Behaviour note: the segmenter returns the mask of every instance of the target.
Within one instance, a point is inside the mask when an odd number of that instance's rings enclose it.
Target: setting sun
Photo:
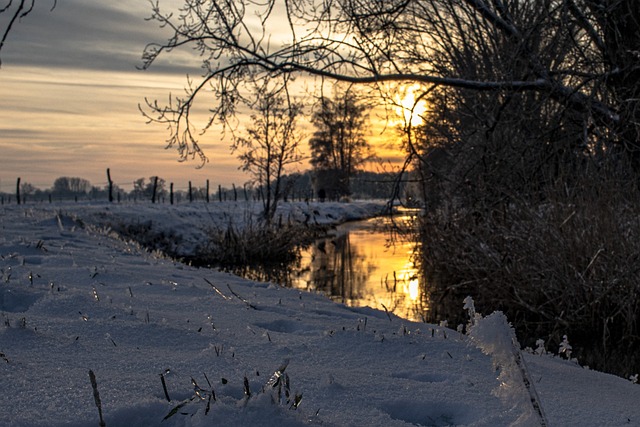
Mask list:
[[[405,125],[411,124],[412,126],[416,126],[420,124],[424,121],[424,115],[427,110],[426,100],[420,98],[420,85],[415,84],[401,89],[397,92],[395,99],[396,112],[403,120]]]

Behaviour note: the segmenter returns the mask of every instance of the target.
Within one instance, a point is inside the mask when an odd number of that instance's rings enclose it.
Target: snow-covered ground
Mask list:
[[[110,220],[142,224],[147,221],[181,236],[180,246],[198,245],[204,227],[246,217],[247,209],[237,205],[212,203],[174,206],[89,204],[0,206],[0,426],[99,426],[100,420],[89,372],[94,374],[105,425],[116,426],[498,426],[541,425],[530,396],[537,397],[550,426],[617,426],[640,425],[640,387],[625,379],[585,369],[558,357],[525,353],[519,365],[517,352],[512,351],[510,330],[498,313],[478,319],[469,336],[441,326],[414,323],[368,308],[352,308],[332,303],[325,297],[263,283],[250,282],[221,272],[185,266],[118,237],[105,226]],[[320,220],[353,218],[371,213],[372,206],[361,204],[283,205],[283,211]],[[525,388],[521,368],[534,387]]]

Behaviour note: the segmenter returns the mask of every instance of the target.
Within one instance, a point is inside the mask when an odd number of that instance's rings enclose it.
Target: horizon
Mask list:
[[[200,144],[210,161],[201,167],[199,159],[181,161],[175,148],[165,149],[168,132],[162,125],[149,124],[138,108],[146,99],[164,101],[172,94],[182,94],[189,75],[200,75],[200,60],[187,52],[176,52],[160,60],[150,70],[140,71],[142,51],[147,43],[165,40],[167,32],[145,19],[152,13],[148,2],[130,3],[119,1],[106,3],[95,1],[68,0],[58,3],[51,12],[49,4],[36,3],[33,11],[14,26],[2,51],[0,78],[4,93],[0,101],[0,143],[3,153],[0,175],[0,192],[13,192],[17,177],[39,189],[50,188],[57,177],[65,176],[85,178],[98,188],[107,185],[106,168],[110,169],[114,183],[126,190],[136,179],[160,176],[168,182],[205,183],[208,178],[212,185],[242,185],[250,180],[250,176],[241,170],[241,163],[230,150],[231,140],[223,137],[216,128],[201,136]],[[386,146],[388,140],[393,142],[397,137],[389,130],[383,136],[384,119],[371,114],[369,140],[384,164],[395,165],[404,157],[399,148]],[[309,167],[306,163],[290,168],[287,173],[301,172]],[[182,0],[170,0],[169,5],[181,4]],[[380,167],[371,164],[368,169],[375,170]],[[0,13],[0,24],[7,18]],[[245,123],[239,118],[239,129]],[[308,122],[300,125],[308,130]]]

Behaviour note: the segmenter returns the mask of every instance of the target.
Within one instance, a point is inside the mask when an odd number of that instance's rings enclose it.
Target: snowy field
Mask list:
[[[251,282],[220,272],[183,265],[117,237],[105,224],[120,222],[151,225],[175,233],[177,246],[186,252],[202,244],[202,230],[213,222],[222,225],[248,217],[246,206],[214,203],[173,206],[133,204],[0,205],[0,426],[100,426],[100,417],[89,372],[94,373],[104,426],[134,426],[517,426],[542,425],[531,399],[536,396],[550,426],[640,426],[640,387],[628,380],[589,370],[555,356],[559,349],[548,349],[545,355],[524,352],[522,363],[517,363],[521,353],[512,351],[510,332],[499,313],[478,319],[468,336],[442,326],[414,323],[369,308],[350,308],[330,302],[327,298],[266,283]],[[327,222],[371,215],[380,205],[362,204],[283,205],[284,214]],[[534,387],[526,388],[521,369]]]

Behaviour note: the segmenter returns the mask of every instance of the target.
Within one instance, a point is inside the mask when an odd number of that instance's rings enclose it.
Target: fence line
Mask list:
[[[53,188],[44,190],[37,189],[32,193],[25,193],[21,185],[22,181],[21,176],[16,179],[15,193],[8,193],[0,192],[0,205],[9,204],[23,204],[28,202],[51,203],[56,202],[71,201],[75,202],[105,200],[112,203],[147,201],[154,203],[165,203],[168,195],[170,204],[183,202],[183,198],[190,203],[201,201],[209,204],[211,200],[226,201],[250,200],[261,201],[263,193],[259,188],[248,188],[244,184],[241,195],[234,183],[229,189],[218,184],[217,194],[210,192],[210,179],[206,180],[204,187],[194,187],[190,180],[184,190],[177,189],[173,182],[169,182],[169,193],[165,188],[160,188],[158,175],[144,190],[134,189],[129,192],[120,189],[118,185],[112,180],[111,171],[107,168],[106,173],[107,179],[106,188],[101,189],[92,185],[92,189],[86,192],[67,190],[63,192],[57,192]],[[293,192],[284,196],[284,200],[300,201],[305,200],[313,200],[313,189],[308,189],[304,191]]]

